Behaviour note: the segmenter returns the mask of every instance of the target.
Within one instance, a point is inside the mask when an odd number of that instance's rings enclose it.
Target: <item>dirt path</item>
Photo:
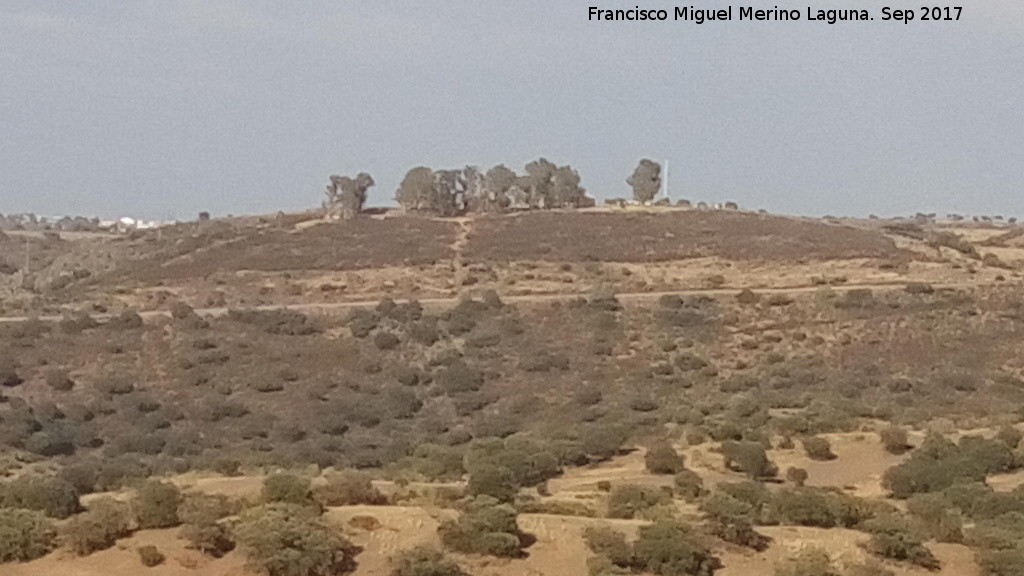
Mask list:
[[[465,253],[469,242],[469,237],[471,233],[473,219],[469,218],[460,218],[455,220],[459,225],[459,229],[455,239],[451,245],[451,249],[453,253],[453,272],[454,292],[457,296],[461,295],[467,274]]]
[[[719,297],[736,296],[742,290],[733,288],[716,288],[712,289],[692,289],[668,291],[617,293],[616,297],[623,303],[636,304],[655,301],[665,295],[694,296],[701,295]],[[286,310],[305,312],[331,313],[358,308],[376,307],[378,300],[318,303],[290,305],[265,305],[246,308],[259,311]],[[563,301],[587,296],[586,292],[570,292],[501,297],[506,303],[536,303]],[[868,289],[881,292],[903,290],[909,282],[893,282],[889,283],[851,284],[829,287],[833,292],[841,293],[859,289]],[[760,295],[783,294],[805,294],[821,291],[824,287],[811,285],[798,285],[787,287],[760,288],[753,291]],[[33,319],[48,322],[60,321],[63,317],[55,314],[34,317],[26,316],[0,317],[0,324],[25,322]],[[425,307],[442,307],[454,305],[459,301],[459,297],[416,299]],[[936,291],[986,287],[986,284],[962,284],[931,284]],[[197,314],[216,317],[227,315],[228,307],[195,308]],[[152,319],[171,316],[169,310],[140,311],[142,319]],[[101,322],[111,319],[112,314],[97,314],[92,317]],[[403,302],[409,299],[397,298],[395,302]]]

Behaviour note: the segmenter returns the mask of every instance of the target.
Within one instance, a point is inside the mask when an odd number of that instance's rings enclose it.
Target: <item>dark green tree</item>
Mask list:
[[[662,168],[660,164],[648,159],[642,159],[632,175],[626,182],[632,187],[634,198],[638,201],[644,203],[648,203],[654,200],[661,188],[662,183],[661,174]]]

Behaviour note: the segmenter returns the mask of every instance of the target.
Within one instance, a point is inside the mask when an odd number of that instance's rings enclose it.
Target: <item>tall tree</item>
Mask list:
[[[661,188],[662,183],[661,176],[662,166],[656,162],[645,158],[641,160],[631,177],[626,182],[632,187],[634,198],[641,203],[648,203],[654,200]]]
[[[447,217],[454,216],[462,212],[464,208],[464,201],[460,182],[461,172],[457,170],[439,170],[434,173],[434,179],[430,204],[430,210],[441,216]]]
[[[369,189],[375,185],[373,178],[367,173],[360,173],[355,178],[335,175],[330,176],[330,185],[327,186],[326,193],[327,198],[324,205],[329,218],[353,218],[361,212],[367,199]]]
[[[572,207],[577,208],[583,206],[586,196],[586,192],[584,188],[580,186],[580,177],[578,173],[569,166],[558,167],[552,174],[551,181],[551,192],[550,197],[551,203],[551,207]]]
[[[462,188],[463,203],[466,211],[471,212],[481,212],[485,211],[483,205],[486,199],[485,180],[485,176],[477,166],[466,166],[462,171],[460,181]]]
[[[558,167],[543,157],[526,165],[526,175],[521,184],[527,195],[526,201],[530,209],[549,208],[552,200],[551,196],[552,178]]]
[[[510,193],[517,181],[517,176],[515,172],[503,165],[498,165],[487,171],[485,178],[485,195],[484,210],[490,212],[501,212],[507,209],[511,202]]]
[[[425,210],[430,208],[430,201],[433,194],[434,178],[433,171],[429,168],[421,166],[409,170],[396,192],[396,201],[407,211]]]

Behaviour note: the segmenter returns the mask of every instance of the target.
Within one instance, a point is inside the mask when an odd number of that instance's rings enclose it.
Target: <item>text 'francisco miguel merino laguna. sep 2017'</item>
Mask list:
[[[844,22],[875,21],[909,23],[914,21],[927,22],[946,22],[959,21],[964,10],[958,6],[934,6],[898,8],[884,7],[876,14],[866,9],[818,9],[807,6],[805,10],[775,7],[768,9],[745,6],[731,6],[714,9],[697,8],[690,6],[677,7],[666,9],[636,7],[621,9],[608,9],[591,5],[588,9],[588,21],[638,22],[683,21],[695,23],[743,21],[758,22],[780,22],[803,21],[833,24]]]

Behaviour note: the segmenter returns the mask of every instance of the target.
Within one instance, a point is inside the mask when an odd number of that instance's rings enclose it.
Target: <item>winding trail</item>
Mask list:
[[[460,218],[456,220],[459,225],[457,235],[451,246],[453,254],[453,281],[455,294],[458,295],[462,293],[464,284],[467,276],[467,265],[465,255],[466,249],[469,243],[469,238],[472,228],[472,218]]]

